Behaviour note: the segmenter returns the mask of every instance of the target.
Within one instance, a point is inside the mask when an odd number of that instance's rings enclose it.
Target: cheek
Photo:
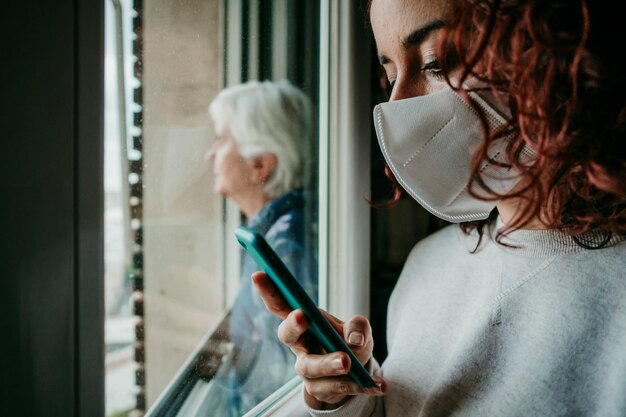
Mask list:
[[[213,161],[213,170],[216,174],[221,172],[223,163],[222,162],[223,158],[221,153],[219,151],[215,153]]]
[[[216,157],[216,171],[221,177],[223,181],[226,181],[233,186],[240,187],[246,186],[249,182],[250,169],[245,160],[240,155],[236,155],[229,153],[224,155],[218,161]]]
[[[228,170],[229,166],[233,165],[233,157],[232,153],[227,149],[221,149],[216,153],[214,162],[216,171],[222,173]]]

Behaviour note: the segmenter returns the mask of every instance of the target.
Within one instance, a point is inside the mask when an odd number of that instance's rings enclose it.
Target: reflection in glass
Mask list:
[[[214,122],[217,139],[207,154],[214,171],[214,192],[235,202],[246,218],[247,227],[265,236],[266,240],[311,297],[317,300],[317,262],[315,258],[317,224],[316,216],[306,210],[312,204],[315,194],[308,186],[310,140],[312,131],[310,99],[287,81],[274,82],[252,82],[232,87],[221,92],[211,104],[210,111]],[[213,388],[210,394],[211,408],[217,415],[240,416],[267,397],[294,376],[294,356],[276,337],[280,319],[268,312],[252,286],[249,276],[259,268],[246,253],[241,270],[241,284],[231,310],[227,339],[218,346],[229,346],[229,349],[216,349],[208,355],[214,357],[224,352],[222,363],[215,376]]]
[[[105,0],[107,5],[107,111],[105,124],[107,131],[107,196],[107,263],[108,306],[107,335],[114,317],[120,318],[123,340],[123,359],[107,361],[107,416],[174,416],[241,415],[269,396],[295,375],[293,354],[280,345],[275,334],[278,320],[266,313],[248,278],[258,268],[242,252],[234,238],[234,228],[242,223],[262,233],[314,299],[317,294],[317,116],[319,37],[319,5],[318,1],[276,0],[183,0],[173,3],[167,0]],[[284,80],[272,82],[251,82],[247,80]],[[113,369],[124,370],[118,379]]]

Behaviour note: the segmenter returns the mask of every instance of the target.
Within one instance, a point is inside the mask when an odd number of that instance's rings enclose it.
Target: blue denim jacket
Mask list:
[[[281,320],[267,311],[251,282],[250,275],[260,269],[248,254],[243,254],[241,285],[232,308],[230,327],[230,334],[234,347],[232,370],[229,374],[230,395],[229,404],[229,416],[240,416],[295,376],[294,365],[295,359],[291,351],[277,339],[277,329]],[[317,247],[317,217],[316,206],[312,193],[301,190],[294,190],[269,203],[246,225],[251,229],[261,233],[313,300],[317,301],[318,284]]]

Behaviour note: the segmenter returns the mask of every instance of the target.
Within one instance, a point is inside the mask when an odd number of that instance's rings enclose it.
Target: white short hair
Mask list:
[[[265,81],[253,81],[227,88],[220,92],[210,105],[209,110],[218,131],[228,128],[236,141],[242,156],[247,159],[268,153],[275,155],[277,162],[275,169],[265,185],[265,191],[270,197],[275,198],[293,189],[305,186],[310,160],[309,154],[311,150],[310,144],[312,127],[312,107],[309,98],[301,91],[285,79],[277,82]]]

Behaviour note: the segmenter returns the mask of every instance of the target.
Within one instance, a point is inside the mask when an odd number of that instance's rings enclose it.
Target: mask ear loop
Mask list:
[[[610,232],[605,232],[606,234],[603,240],[597,246],[593,246],[581,240],[580,236],[572,236],[572,238],[577,245],[583,248],[590,250],[595,250],[600,249],[606,246],[612,237],[612,233]]]
[[[588,239],[586,243],[583,239],[584,234],[576,236],[571,236],[575,243],[579,246],[585,249],[590,250],[595,250],[600,249],[606,246],[609,242],[613,236],[612,232],[608,231],[604,231],[604,236],[603,240],[596,245],[591,245]],[[568,224],[572,217],[569,213],[569,210],[571,205],[571,201],[567,201],[564,206],[563,211],[561,215],[561,222],[564,224]],[[597,234],[591,232],[592,237]]]

